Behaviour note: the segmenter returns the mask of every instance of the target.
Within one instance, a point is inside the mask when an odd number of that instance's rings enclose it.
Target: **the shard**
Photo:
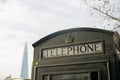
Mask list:
[[[20,78],[27,79],[28,79],[28,57],[27,44],[25,44],[25,46],[23,56],[22,64],[21,71]]]

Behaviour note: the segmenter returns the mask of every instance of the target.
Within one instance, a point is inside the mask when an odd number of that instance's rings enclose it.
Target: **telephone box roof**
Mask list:
[[[105,29],[92,28],[71,28],[69,29],[63,30],[55,32],[44,37],[39,40],[33,44],[31,45],[34,47],[35,47],[47,40],[52,38],[61,34],[73,32],[83,31],[92,32],[97,32],[106,34],[113,35],[115,33],[113,31],[103,30]]]

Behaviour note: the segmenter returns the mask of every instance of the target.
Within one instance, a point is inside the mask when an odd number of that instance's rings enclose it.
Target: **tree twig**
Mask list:
[[[94,7],[91,7],[95,10],[98,11],[103,14],[104,14],[110,18],[116,20],[120,22],[120,19],[112,16],[107,13],[104,12]]]

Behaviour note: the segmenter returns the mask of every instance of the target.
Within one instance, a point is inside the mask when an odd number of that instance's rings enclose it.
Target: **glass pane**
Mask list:
[[[91,80],[98,80],[98,72],[91,72]]]
[[[49,76],[48,75],[44,75],[43,78],[43,80],[49,80]]]
[[[66,74],[54,75],[51,76],[51,80],[90,80],[90,74],[88,73],[83,73],[79,74]]]

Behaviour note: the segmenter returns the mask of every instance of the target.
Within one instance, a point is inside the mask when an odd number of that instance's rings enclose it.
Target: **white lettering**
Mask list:
[[[94,53],[99,53],[103,51],[102,48],[102,43],[100,42],[98,43],[84,44],[72,46],[64,47],[55,48],[43,49],[42,52],[42,56],[43,58],[52,57],[66,56],[73,55],[87,54]]]

